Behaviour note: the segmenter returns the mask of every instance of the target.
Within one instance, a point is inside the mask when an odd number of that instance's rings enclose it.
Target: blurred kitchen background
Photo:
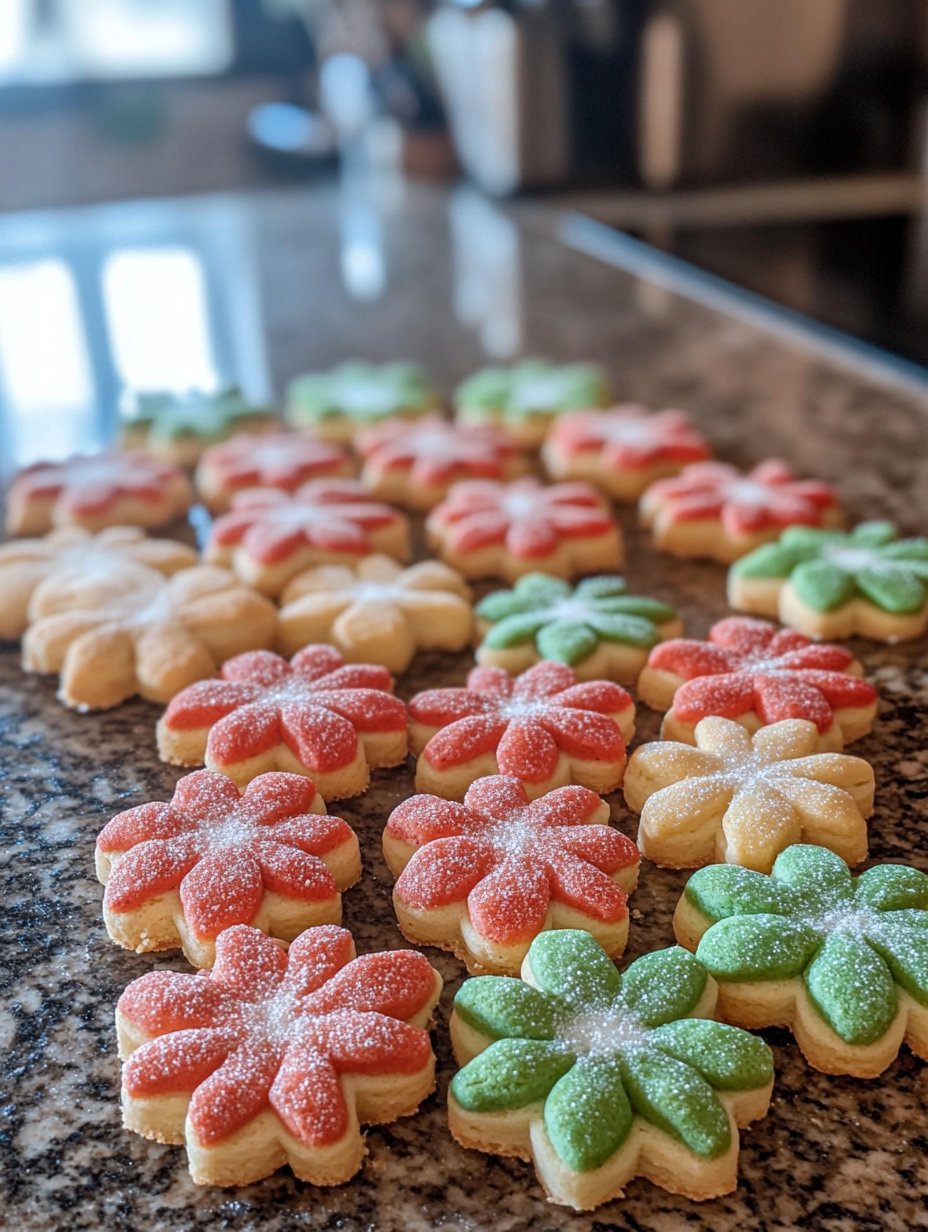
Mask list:
[[[107,222],[62,223],[58,207],[125,200],[174,198],[276,185],[343,183],[346,171],[474,186],[456,198],[458,219],[481,233],[489,265],[496,261],[493,213],[481,200],[534,198],[591,217],[623,234],[634,253],[655,249],[916,364],[928,364],[928,3],[924,0],[60,0],[0,0],[0,400],[49,402],[37,382],[81,384],[82,344],[69,341],[69,321],[80,315],[93,353],[105,331],[111,363],[93,375],[100,398],[165,383],[165,355],[174,356],[167,381],[176,388],[216,385],[217,372],[230,367],[215,348],[236,347],[236,370],[250,369],[244,352],[261,350],[251,302],[226,258],[245,244],[232,211],[188,212],[180,225],[153,206],[113,215],[126,243],[117,251]],[[344,268],[360,298],[376,296],[381,273],[363,241]],[[207,298],[227,317],[219,330],[205,324]],[[147,312],[159,315],[162,346],[153,349]],[[50,337],[56,339],[52,365],[42,355]],[[355,228],[377,223],[355,210]],[[507,352],[499,336],[488,351]]]

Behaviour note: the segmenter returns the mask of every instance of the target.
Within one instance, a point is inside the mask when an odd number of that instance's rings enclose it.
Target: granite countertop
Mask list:
[[[821,1075],[808,1068],[787,1032],[764,1032],[775,1051],[777,1081],[769,1116],[743,1133],[738,1192],[707,1204],[688,1203],[638,1179],[625,1198],[584,1216],[547,1204],[528,1164],[465,1152],[448,1135],[443,1099],[453,1070],[446,1021],[463,969],[450,955],[427,951],[446,981],[434,1035],[439,1062],[438,1090],[416,1116],[368,1133],[369,1155],[356,1179],[336,1190],[314,1190],[283,1172],[242,1190],[198,1189],[188,1178],[183,1149],[148,1142],[121,1129],[112,1009],[123,986],[154,966],[186,969],[181,959],[120,952],[105,937],[93,864],[94,836],[111,814],[144,801],[168,799],[180,772],[158,762],[152,735],[159,708],[138,701],[104,714],[76,715],[55,703],[55,681],[21,675],[14,646],[0,651],[0,846],[4,883],[0,953],[3,1122],[0,1131],[0,1226],[21,1229],[372,1229],[655,1229],[703,1228],[718,1232],[797,1228],[851,1232],[899,1232],[920,1225],[928,1198],[928,1068],[906,1051],[876,1082]],[[181,242],[204,257],[216,362],[222,374],[279,390],[294,372],[350,355],[422,358],[445,388],[491,354],[519,353],[602,360],[625,399],[688,408],[725,458],[744,464],[775,453],[836,484],[853,518],[892,516],[908,531],[928,529],[928,394],[867,372],[861,365],[695,302],[573,250],[557,239],[557,218],[537,209],[491,212],[476,199],[420,190],[384,196],[372,207],[348,200],[338,224],[331,192],[296,190],[251,197],[85,211],[51,217],[41,234],[61,251],[99,252],[123,242]],[[879,721],[853,751],[874,762],[878,804],[870,827],[872,859],[925,863],[927,671],[924,640],[889,649],[864,642],[853,647],[881,694]],[[377,773],[367,794],[334,807],[360,836],[366,875],[343,901],[360,952],[400,945],[379,838],[389,810],[414,790],[410,766]],[[726,612],[723,569],[655,555],[624,511],[632,589],[676,602],[695,636]],[[628,958],[672,942],[671,915],[686,875],[644,866],[633,906]],[[106,438],[115,421],[106,358],[93,351],[103,393],[58,428],[80,447]],[[470,659],[423,657],[397,686],[403,697],[432,684],[462,682]],[[7,407],[0,442],[29,443],[29,424]],[[21,219],[0,222],[0,251],[32,235]],[[633,822],[619,794],[611,798],[615,823],[633,835]],[[656,736],[658,716],[639,710],[638,741]]]

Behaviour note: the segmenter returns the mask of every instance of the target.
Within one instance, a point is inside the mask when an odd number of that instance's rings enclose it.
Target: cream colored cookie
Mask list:
[[[118,584],[127,563],[141,563],[168,577],[197,563],[197,555],[193,548],[172,540],[148,538],[138,527],[110,527],[94,535],[76,526],[56,530],[41,538],[16,540],[0,545],[0,638],[20,639],[29,624],[30,604],[41,610],[43,588],[58,588],[97,579]]]
[[[752,738],[740,723],[712,716],[699,721],[694,730],[695,747],[663,740],[640,746],[630,759],[623,788],[627,805],[640,816],[638,843],[643,854],[659,865],[680,868],[697,867],[714,862],[727,862],[769,873],[777,854],[792,843],[805,841],[829,848],[852,865],[867,857],[867,819],[873,811],[874,773],[868,762],[844,754],[819,752],[819,734],[815,724],[802,720],[786,720],[760,729]]]
[[[460,652],[469,644],[474,627],[469,588],[458,573],[438,561],[423,561],[406,568],[385,555],[363,557],[355,566],[341,565],[320,566],[295,577],[285,588],[279,618],[278,646],[287,655],[312,642],[327,642],[335,646],[347,661],[379,663],[395,673],[406,671],[418,651]]]
[[[167,579],[147,565],[128,561],[114,578],[81,580],[70,577],[45,585],[34,597],[31,613],[33,620],[22,642],[22,660],[25,671],[60,674],[59,699],[67,706],[83,711],[110,708],[136,694],[163,703],[194,681],[213,676],[223,661],[244,651],[273,645],[276,634],[276,611],[270,602],[243,586],[228,571],[204,565],[185,569]]]

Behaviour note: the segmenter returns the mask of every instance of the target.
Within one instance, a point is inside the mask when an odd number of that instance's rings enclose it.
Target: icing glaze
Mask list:
[[[259,436],[241,434],[206,450],[201,461],[203,471],[209,471],[216,482],[226,489],[240,489],[262,487],[291,492],[315,477],[341,473],[346,466],[347,454],[337,445],[295,433],[281,432]]]
[[[459,385],[455,393],[455,405],[464,410],[488,410],[498,412],[505,417],[521,418],[528,415],[551,414],[564,410],[601,406],[608,401],[610,394],[608,377],[599,365],[583,363],[557,365],[544,360],[532,359],[507,367],[492,367],[481,369]]]
[[[429,795],[416,795],[398,806],[388,818],[388,835],[417,848],[396,883],[396,895],[411,907],[428,910],[465,902],[470,921],[479,934],[499,944],[515,944],[541,931],[551,902],[567,904],[596,920],[616,923],[627,915],[626,896],[609,875],[638,864],[638,851],[632,842],[612,827],[589,821],[601,809],[601,797],[583,787],[561,787],[529,803],[521,783],[512,777],[490,776],[477,780],[468,790],[462,805]]]
[[[478,603],[475,610],[478,617],[491,623],[482,643],[489,648],[504,649],[532,642],[540,657],[574,665],[594,652],[601,642],[616,642],[645,649],[655,646],[661,637],[658,625],[676,619],[676,612],[666,604],[646,597],[628,595],[625,581],[618,577],[597,577],[584,579],[574,587],[564,581],[537,572],[519,579],[511,590],[493,592]]]
[[[120,813],[105,826],[97,840],[97,850],[113,859],[103,902],[109,912],[132,912],[166,893],[178,890],[185,921],[198,938],[215,939],[224,928],[253,921],[265,896],[268,891],[305,904],[334,900],[339,892],[334,877],[320,858],[342,845],[357,843],[352,830],[343,820],[310,812],[317,793],[311,780],[298,775],[274,773],[257,776],[242,793],[225,775],[205,770],[181,778],[169,803],[148,803]]]
[[[564,483],[545,486],[538,479],[526,478],[507,483],[477,480],[455,483],[447,498],[430,514],[430,525],[440,532],[446,545],[456,552],[474,552],[491,545],[504,544],[507,551],[522,559],[543,558],[555,552],[563,541],[588,538],[615,533],[615,524],[603,501],[593,488],[583,483]]]
[[[142,428],[150,439],[168,441],[187,436],[205,440],[219,440],[235,431],[245,422],[262,421],[269,424],[274,421],[274,412],[269,408],[254,404],[244,397],[240,389],[234,386],[215,392],[192,390],[184,393],[156,392],[135,394],[126,415],[125,427],[129,429]]]
[[[731,1149],[731,1124],[718,1092],[752,1090],[767,1086],[773,1078],[772,1054],[765,1042],[743,1030],[691,1017],[706,989],[707,973],[696,959],[678,947],[656,951],[637,959],[621,975],[594,938],[580,931],[544,932],[533,941],[528,957],[532,983],[490,975],[466,981],[455,998],[454,1014],[487,1039],[487,1047],[455,1074],[450,1090],[461,1107],[476,1112],[511,1111],[532,1106],[560,1160],[570,1169],[586,1173],[604,1165],[626,1141],[637,1117],[705,1159],[717,1158]]]
[[[710,457],[710,447],[685,414],[674,409],[652,413],[637,405],[622,405],[603,411],[576,411],[557,418],[547,441],[554,450],[568,457],[594,451],[605,466],[621,470],[643,469],[660,462],[696,462]]]
[[[296,378],[288,388],[288,404],[293,415],[301,421],[312,422],[332,416],[345,416],[361,424],[375,422],[394,414],[421,413],[436,405],[438,400],[424,371],[414,364],[400,363],[376,365],[355,361],[342,364],[327,372],[305,374]]]
[[[38,463],[19,471],[10,485],[10,497],[25,504],[53,499],[63,510],[76,515],[103,514],[125,499],[153,504],[162,502],[172,496],[182,474],[176,467],[156,461],[141,453],[115,450],[94,455],[75,455],[59,462]]]
[[[407,705],[411,721],[440,729],[427,743],[421,755],[439,771],[462,766],[493,751],[500,772],[526,783],[539,783],[554,775],[560,755],[591,761],[618,762],[625,758],[625,743],[620,725],[614,717],[634,706],[630,695],[618,685],[603,681],[578,684],[573,670],[561,663],[540,662],[514,680],[500,668],[475,668],[469,673],[466,688],[439,688],[416,694]]]
[[[798,480],[790,467],[779,460],[767,460],[745,473],[730,465],[719,462],[700,462],[687,467],[676,477],[658,480],[648,488],[644,500],[661,511],[661,518],[671,522],[685,522],[703,519],[718,519],[727,533],[737,536],[797,524],[820,525],[825,512],[836,506],[836,496],[832,487],[824,482]]]
[[[417,1073],[431,1062],[428,1032],[407,1022],[425,1011],[435,997],[435,974],[423,955],[404,949],[356,957],[351,934],[334,924],[307,929],[286,949],[254,928],[240,925],[224,930],[216,941],[216,963],[208,975],[153,971],[130,984],[119,999],[117,1013],[148,1039],[124,1062],[122,1082],[126,1094],[137,1099],[169,1095],[189,1096],[188,1122],[198,1142],[207,1147],[222,1141],[269,1108],[304,1146],[319,1147],[336,1143],[351,1127],[344,1075],[386,1076]]]
[[[368,664],[346,665],[337,651],[328,646],[308,646],[289,661],[269,651],[256,651],[230,659],[222,666],[221,679],[201,681],[178,693],[171,701],[162,720],[166,728],[177,731],[209,729],[206,752],[211,765],[233,765],[259,755],[283,743],[308,771],[331,771],[351,764],[357,755],[359,733],[394,732],[406,729],[405,705],[391,693],[392,679],[385,668]]]
[[[881,1039],[896,1016],[900,988],[921,1005],[928,1005],[928,876],[904,865],[879,864],[855,878],[838,856],[817,846],[793,845],[778,857],[769,876],[731,866],[710,866],[692,875],[684,891],[686,900],[710,922],[695,954],[719,982],[759,982],[801,978],[815,1013],[847,1044],[865,1046]]]
[[[733,719],[754,711],[765,725],[789,718],[808,719],[823,733],[831,729],[836,709],[873,706],[878,696],[873,686],[849,671],[854,661],[850,652],[836,645],[817,644],[793,630],[779,630],[770,622],[735,616],[716,623],[710,630],[706,641],[672,639],[654,647],[649,656],[648,667],[683,678],[673,698],[672,712],[680,721],[693,723],[711,714]]]
[[[453,424],[438,415],[419,418],[413,425],[401,422],[385,422],[360,434],[355,447],[366,463],[365,473],[374,474],[398,470],[408,474],[411,482],[428,486],[446,485],[452,481],[467,478],[503,479],[520,456],[519,449],[509,437],[490,426],[469,427]]]
[[[803,603],[819,612],[831,612],[854,600],[863,600],[890,614],[902,615],[920,612],[928,602],[928,538],[900,539],[891,523],[867,522],[846,533],[811,530],[799,527],[786,529],[776,544],[766,545],[750,553],[732,567],[734,575],[748,579],[787,579]]]
[[[258,562],[269,565],[284,561],[306,545],[318,550],[362,556],[375,550],[370,532],[403,523],[402,515],[387,505],[371,500],[362,486],[354,480],[310,480],[292,494],[262,489],[242,492],[234,496],[232,511],[216,519],[211,530],[210,545],[223,548],[241,547]]]

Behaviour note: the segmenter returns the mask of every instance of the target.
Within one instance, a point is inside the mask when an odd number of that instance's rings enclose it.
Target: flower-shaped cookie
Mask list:
[[[623,792],[630,808],[641,814],[638,843],[642,853],[659,865],[685,869],[722,861],[769,873],[776,856],[789,845],[803,840],[828,848],[852,865],[867,858],[867,819],[873,810],[874,774],[868,762],[842,753],[819,753],[819,731],[813,723],[792,718],[758,730],[752,737],[741,724],[719,717],[708,717],[695,725],[695,746],[665,741],[644,744],[633,754],[627,769]]]
[[[429,541],[445,561],[470,578],[501,577],[511,580],[535,571],[566,577],[619,566],[622,559],[622,534],[599,494],[586,483],[543,485],[538,479],[526,478],[507,483],[474,480],[453,484],[447,498],[431,512],[425,525]]]
[[[624,950],[628,933],[627,895],[636,887],[639,857],[634,843],[609,825],[609,805],[586,787],[566,786],[530,802],[522,784],[512,777],[492,776],[475,781],[460,804],[431,795],[414,795],[391,813],[383,838],[386,861],[396,877],[394,905],[401,930],[408,940],[452,950],[473,971],[516,973],[534,937],[547,928],[581,928],[593,934],[612,956]]]
[[[449,1087],[450,1132],[465,1147],[533,1160],[543,1187],[554,1201],[585,1211],[622,1195],[624,1186],[636,1176],[645,1176],[666,1189],[700,1200],[731,1192],[736,1186],[740,1127],[766,1114],[774,1078],[772,1053],[764,1041],[737,1028],[709,1020],[716,1003],[716,985],[699,963],[679,947],[655,951],[638,958],[621,974],[593,938],[579,931],[545,932],[533,942],[519,980],[488,976],[466,981],[455,998],[450,1030],[456,1059],[462,1067]]]
[[[117,1001],[116,1022],[122,1069],[122,1106],[125,1127],[160,1142],[185,1144],[192,1178],[200,1184],[245,1185],[269,1175],[286,1162],[300,1179],[319,1185],[341,1184],[359,1169],[365,1150],[358,1123],[387,1123],[414,1112],[434,1086],[434,1059],[426,1027],[441,991],[442,980],[421,954],[401,949],[357,957],[351,933],[333,924],[306,929],[287,949],[254,928],[239,924],[222,932],[216,942],[216,962],[210,973],[149,972],[129,985]]]
[[[407,670],[417,651],[461,651],[470,643],[474,624],[469,588],[457,572],[437,561],[423,561],[405,568],[383,555],[364,557],[353,567],[341,565],[321,566],[296,576],[284,590],[279,618],[278,645],[287,654],[313,642],[326,642],[334,645],[349,662],[376,662],[397,673]]]
[[[271,769],[309,775],[325,798],[345,798],[366,790],[371,768],[396,765],[404,759],[407,749],[405,704],[391,694],[392,680],[385,668],[369,664],[346,666],[337,651],[328,646],[309,646],[288,661],[267,651],[241,655],[223,665],[222,679],[203,681],[176,695],[158,724],[157,737],[161,759],[179,765],[205,764],[243,785]]]
[[[761,544],[774,540],[790,525],[839,526],[843,518],[834,489],[825,482],[797,479],[792,469],[780,460],[767,460],[746,473],[719,461],[692,464],[676,477],[658,480],[643,493],[640,505],[641,521],[651,528],[656,548],[678,556],[707,557],[727,565]]]
[[[493,592],[477,604],[478,632],[484,636],[475,656],[481,665],[502,667],[512,674],[521,671],[542,659],[554,660],[571,665],[580,680],[613,679],[625,684],[635,683],[651,648],[662,640],[682,633],[682,622],[672,607],[648,597],[629,595],[621,577],[595,577],[582,580],[574,588],[562,580],[534,572],[519,579],[511,590]]]
[[[419,755],[415,788],[451,799],[462,799],[473,780],[484,775],[500,773],[518,779],[531,799],[571,782],[604,794],[615,790],[622,781],[626,760],[626,747],[634,732],[635,709],[631,697],[619,685],[605,681],[578,683],[573,669],[556,662],[540,662],[514,680],[502,668],[478,667],[470,671],[465,688],[436,688],[417,694],[408,703],[411,751]]]
[[[492,367],[481,369],[459,385],[454,396],[457,418],[464,423],[491,423],[502,427],[526,448],[538,448],[555,418],[562,411],[606,406],[612,396],[609,380],[602,367],[589,363],[555,364],[541,359],[529,359],[507,367]]]
[[[361,433],[354,444],[363,461],[362,481],[374,497],[416,510],[430,510],[443,499],[454,482],[467,479],[509,480],[525,471],[525,463],[518,446],[508,435],[489,425],[477,426],[456,425],[437,415],[430,415],[415,422],[389,421]]]
[[[725,864],[702,869],[691,877],[673,916],[677,939],[692,950],[719,983],[719,1017],[746,1027],[789,1026],[809,1064],[825,1073],[846,1073],[862,1078],[877,1077],[894,1061],[904,1040],[918,1056],[928,1060],[928,876],[906,865],[879,864],[854,879],[840,857],[819,847],[794,844],[777,857],[770,876]]]
[[[777,543],[760,547],[731,567],[728,584],[729,603],[737,609],[770,615],[812,637],[844,638],[859,635],[890,643],[920,636],[928,626],[928,537],[899,539],[894,525],[884,522],[867,522],[847,534],[797,527],[786,530]]]
[[[439,406],[439,399],[424,371],[415,364],[403,362],[375,365],[361,361],[345,362],[327,372],[304,374],[294,379],[287,389],[288,419],[297,425],[307,427],[324,439],[350,444],[357,430],[393,417],[415,418]]]
[[[325,806],[312,781],[299,775],[272,773],[256,777],[242,793],[225,775],[206,770],[185,776],[177,783],[171,803],[148,803],[119,813],[103,829],[96,842],[96,867],[99,880],[106,886],[102,910],[108,934],[118,945],[140,952],[181,948],[189,961],[200,968],[213,965],[215,940],[223,930],[235,924],[248,924],[288,942],[309,926],[341,921],[341,892],[359,880],[361,869],[358,839],[344,820],[324,815]]]
[[[276,632],[276,612],[272,603],[245,587],[228,571],[210,566],[186,568],[167,579],[149,566],[128,561],[113,574],[102,577],[49,579],[33,597],[30,613],[32,621],[21,644],[24,670],[60,674],[59,700],[82,711],[110,708],[136,694],[163,704],[192,682],[214,675],[222,661],[245,651],[272,646]]]
[[[228,511],[234,494],[252,488],[275,489],[290,493],[314,478],[352,475],[353,466],[345,450],[339,445],[297,433],[274,432],[258,436],[244,433],[203,450],[195,476],[196,487],[205,504],[214,512]]]
[[[676,638],[653,648],[638,683],[639,698],[654,709],[666,711],[661,737],[693,744],[695,723],[707,716],[720,716],[736,720],[750,731],[785,719],[798,718],[814,722],[820,734],[819,749],[836,751],[870,731],[877,707],[877,691],[859,675],[860,667],[849,652],[839,646],[814,644],[793,630],[780,630],[766,621],[732,616],[713,625],[706,641]]]
[[[56,530],[41,538],[14,540],[0,546],[0,638],[19,639],[29,624],[31,604],[37,610],[43,606],[43,589],[85,583],[95,578],[120,584],[127,561],[146,565],[166,577],[197,564],[197,554],[192,548],[172,540],[151,539],[137,527],[111,527],[94,535],[76,526]]]
[[[160,392],[138,393],[132,397],[122,429],[122,440],[127,446],[140,449],[157,458],[187,467],[195,465],[205,448],[240,431],[253,433],[273,430],[278,422],[272,409],[258,405],[245,398],[237,386],[213,392],[191,390],[184,393]]]
[[[133,525],[151,528],[163,525],[186,513],[194,499],[192,486],[180,468],[154,460],[143,453],[112,451],[93,455],[74,455],[60,462],[41,462],[19,471],[11,482],[7,494],[6,530],[10,535],[40,535],[57,526],[75,526],[94,531],[112,526]]]
[[[373,501],[359,482],[349,479],[310,480],[291,495],[276,490],[260,489],[243,492],[233,498],[232,511],[219,517],[213,524],[204,559],[221,564],[231,564],[242,579],[268,595],[278,596],[290,580],[305,569],[324,563],[352,563],[373,552],[382,552],[403,560],[409,555],[409,526],[404,516],[386,504]]]
[[[684,413],[672,409],[651,414],[639,405],[620,405],[605,411],[580,410],[563,415],[556,420],[542,448],[542,456],[547,472],[556,480],[587,480],[603,490],[614,500],[626,502],[636,500],[650,483],[661,477],[677,474],[688,464],[707,459],[712,455],[709,445]]]

